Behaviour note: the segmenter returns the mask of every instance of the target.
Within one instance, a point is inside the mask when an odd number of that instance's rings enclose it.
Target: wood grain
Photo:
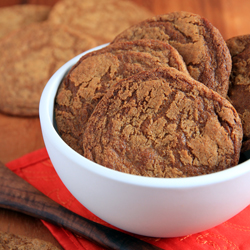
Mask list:
[[[10,209],[27,214],[63,227],[97,244],[108,249],[115,249],[132,250],[136,249],[147,250],[161,250],[159,248],[122,232],[113,229],[94,222],[80,216],[61,206],[40,192],[27,182],[15,174],[1,163],[0,164],[0,205],[1,207]]]
[[[1,142],[0,147],[0,159],[4,164],[10,161],[18,158],[28,153],[40,148],[44,147],[44,144],[41,131],[40,122],[39,117],[30,118],[26,117],[22,117],[10,116],[0,113],[0,138]]]
[[[162,0],[134,0],[133,2],[145,7],[150,10],[155,14],[162,14],[174,11],[187,11],[198,14],[204,17],[210,21],[221,33],[225,40],[237,35],[248,34],[250,33],[249,21],[250,21],[249,11],[250,7],[250,1],[246,0],[181,0],[170,1]]]

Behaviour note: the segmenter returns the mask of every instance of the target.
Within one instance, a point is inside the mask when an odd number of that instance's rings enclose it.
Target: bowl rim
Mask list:
[[[44,89],[41,96],[39,106],[39,115],[43,136],[49,134],[49,139],[60,152],[67,152],[67,156],[71,161],[93,173],[115,181],[132,184],[133,185],[154,188],[167,188],[184,189],[211,185],[228,181],[238,178],[246,173],[250,172],[250,161],[248,160],[231,168],[214,173],[204,175],[181,178],[163,178],[139,176],[125,173],[104,167],[84,157],[75,151],[63,141],[57,132],[54,123],[54,102],[58,87],[65,75],[76,62],[84,55],[88,53],[102,48],[108,45],[107,43],[88,50],[78,55],[70,60],[57,70],[49,80]]]

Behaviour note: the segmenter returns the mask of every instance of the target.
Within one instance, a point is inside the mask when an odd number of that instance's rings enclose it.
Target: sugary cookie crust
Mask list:
[[[177,49],[182,56],[187,66],[187,68],[190,74],[194,79],[199,81],[220,94],[225,98],[227,94],[229,85],[229,77],[231,69],[231,59],[230,54],[223,38],[217,29],[205,19],[195,14],[184,12],[174,12],[168,14],[157,16],[146,20],[129,28],[117,36],[112,43],[120,41],[124,41],[142,39],[158,39],[167,42]]]
[[[52,9],[48,18],[50,22],[58,24],[66,24],[84,31],[93,36],[97,37],[101,44],[112,41],[116,35],[132,25],[137,23],[145,19],[153,16],[153,14],[148,10],[130,1],[114,0],[93,0],[89,1],[75,0],[72,5],[72,1],[65,0],[63,1],[58,1]]]
[[[47,6],[30,4],[20,4],[18,5],[9,6],[1,8],[0,9],[0,38],[1,38],[7,35],[11,32],[15,30],[20,28],[24,28],[28,25],[32,23],[40,22],[45,21],[48,17],[51,7]]]
[[[168,67],[137,74],[121,81],[112,87],[97,105],[88,122],[83,136],[84,156],[103,166],[130,174],[155,177],[180,177],[193,176],[212,173],[237,165],[239,158],[242,136],[241,121],[232,105],[224,98],[215,92],[184,74],[172,68]]]
[[[243,36],[234,37],[226,41],[232,57],[232,70],[230,80],[230,85],[228,95],[233,105],[236,109],[240,116],[242,121],[244,136],[244,140],[250,140],[250,35],[245,35]]]
[[[98,102],[112,85],[118,81],[127,77],[145,70],[166,66],[174,67],[188,74],[185,64],[179,54],[173,47],[165,43],[158,41],[144,41],[124,42],[115,44],[94,52],[88,54],[84,56],[75,64],[66,77],[60,87],[56,98],[55,113],[58,131],[61,136],[66,143],[79,153],[83,155],[82,144],[82,134],[85,129],[87,123],[90,116]]]
[[[48,250],[59,250],[59,248],[58,248],[51,243],[39,239],[27,237],[25,236],[13,234],[12,233],[0,232],[0,243],[1,249],[5,249],[22,250]]]
[[[64,25],[56,25],[46,22],[28,25],[25,29],[18,30],[0,41],[0,109],[2,112],[14,115],[31,116],[38,116],[39,110],[39,103],[41,94],[48,80],[55,72],[58,69],[70,59],[86,50],[96,46],[96,41],[91,37]]]

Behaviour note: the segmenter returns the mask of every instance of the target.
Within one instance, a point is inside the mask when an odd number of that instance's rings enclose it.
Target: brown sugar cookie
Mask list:
[[[106,92],[113,84],[122,79],[142,71],[151,69],[157,67],[167,66],[174,67],[188,74],[184,63],[181,57],[176,50],[166,43],[158,41],[139,41],[118,43],[104,48],[95,52],[89,53],[81,58],[77,64],[70,70],[60,87],[56,98],[55,109],[55,115],[58,131],[64,141],[78,153],[83,154],[82,149],[82,135],[89,117],[99,101]]]
[[[88,122],[83,136],[84,156],[93,161],[106,167],[127,173],[144,176],[159,177],[179,177],[194,176],[212,173],[232,167],[238,163],[242,137],[242,128],[240,119],[234,107],[224,98],[217,93],[170,66],[137,74],[121,81],[112,87],[97,105]]]
[[[250,150],[250,139],[246,140],[242,142],[241,152],[245,152]]]
[[[47,6],[38,5],[30,4],[24,4],[20,5],[16,5],[0,8],[0,38],[4,37],[4,36],[13,31],[20,28],[24,28],[28,25],[32,23],[45,21],[47,18],[49,14],[51,7]]]
[[[244,141],[242,150],[246,151],[250,149],[249,142],[247,143],[246,141],[250,140],[250,35],[244,35],[242,36],[238,36],[227,40],[226,42],[231,54],[232,58],[232,70],[230,80],[230,84],[228,94],[233,106],[234,106],[239,114],[242,121],[244,137],[243,138]]]
[[[112,41],[116,35],[125,29],[145,19],[153,16],[153,14],[147,10],[142,7],[137,5],[130,1],[118,0],[93,0],[89,1],[75,0],[72,1],[64,0],[56,3],[54,7],[53,7],[49,16],[50,21],[57,24],[61,23],[76,27],[81,30],[83,30],[91,35],[99,38],[100,44]]]
[[[205,19],[195,14],[184,12],[175,12],[167,14],[153,17],[129,28],[120,34],[114,39],[113,43],[119,41],[133,40],[145,38],[150,39],[158,39],[169,43],[178,50],[178,51],[182,56],[187,66],[187,68],[190,74],[194,79],[199,81],[220,94],[224,97],[227,95],[229,81],[229,77],[231,69],[231,59],[230,54],[223,38],[218,30],[210,23]]]
[[[77,67],[80,63],[88,57],[93,56],[97,54],[104,53],[109,52],[107,53],[119,54],[125,52],[131,51],[136,52],[142,52],[146,55],[148,54],[158,58],[159,61],[171,67],[173,67],[189,75],[186,65],[181,56],[176,49],[169,44],[158,40],[146,39],[131,41],[122,42],[118,42],[111,45],[107,46],[100,50],[95,51],[90,53],[85,56],[83,56],[73,68]]]
[[[91,37],[64,25],[58,25],[45,22],[28,25],[25,29],[17,30],[1,40],[0,45],[0,111],[10,114],[28,116],[38,115],[39,100],[43,89],[49,79],[56,70],[70,59],[86,50],[96,46],[96,41]]]
[[[14,234],[10,233],[0,232],[0,249],[4,249],[23,250],[59,250],[58,248],[51,243],[43,240],[28,237]]]

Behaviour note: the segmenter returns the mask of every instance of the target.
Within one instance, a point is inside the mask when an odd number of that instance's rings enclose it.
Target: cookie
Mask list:
[[[17,249],[28,250],[59,250],[58,248],[49,242],[48,242],[38,239],[28,237],[14,234],[2,232],[0,232],[0,243],[1,249],[12,249],[19,250]]]
[[[250,35],[242,35],[244,36],[239,36],[228,39],[226,42],[231,54],[232,58],[232,70],[230,80],[230,85],[228,95],[230,99],[232,104],[236,109],[239,114],[242,121],[243,129],[243,135],[244,133],[243,140],[244,140],[243,147],[244,152],[250,148],[248,143],[244,142],[250,140]]]
[[[173,68],[166,67],[154,70],[142,72],[119,82],[111,88],[98,104],[88,121],[83,137],[84,156],[89,159],[99,164],[112,169],[131,174],[154,177],[181,177],[194,176],[212,173],[232,167],[238,163],[242,137],[242,128],[240,118],[231,103],[214,91]]]
[[[49,14],[51,7],[47,6],[27,4],[23,4],[21,5],[16,5],[0,8],[0,38],[4,37],[4,36],[13,31],[20,28],[24,28],[28,25],[32,23],[45,21],[47,18]]]
[[[250,150],[250,140],[249,139],[242,142],[241,152],[243,153]]]
[[[144,41],[124,42],[115,44],[104,48],[95,52],[90,53],[82,57],[79,61],[69,72],[60,87],[56,98],[55,109],[55,115],[58,131],[64,141],[78,153],[83,154],[82,147],[82,135],[89,117],[97,104],[102,97],[113,84],[122,79],[144,70],[148,70],[156,67],[167,66],[175,67],[180,70],[188,74],[185,64],[179,54],[168,44],[158,41]]]
[[[88,57],[93,56],[97,54],[108,52],[109,53],[118,54],[129,51],[139,52],[143,52],[145,54],[149,54],[155,57],[157,57],[160,62],[167,65],[171,67],[173,67],[189,75],[189,73],[186,67],[186,65],[182,57],[175,48],[170,45],[170,44],[157,40],[147,39],[142,39],[144,40],[139,40],[122,42],[118,42],[113,44],[106,47],[101,50],[92,52],[91,53],[87,55],[82,57],[79,61],[73,68],[77,67],[79,63],[83,60],[84,60]]]
[[[39,111],[39,100],[44,87],[49,79],[56,70],[70,59],[86,50],[96,46],[96,41],[91,37],[64,25],[57,25],[46,22],[32,24],[23,29],[15,31],[0,41],[0,47],[0,111],[14,115],[31,116],[38,115]]]
[[[191,76],[196,80],[201,82],[210,88],[214,90],[224,97],[227,95],[229,83],[229,78],[231,70],[231,59],[230,54],[223,38],[218,30],[210,23],[205,19],[195,14],[184,12],[174,12],[168,14],[157,16],[144,21],[129,28],[117,36],[112,43],[120,41],[134,40],[143,38],[152,39],[158,39],[169,43],[178,50],[178,51],[182,56],[187,66],[187,68]]]
[[[112,41],[116,35],[118,35],[120,32],[134,24],[139,22],[154,15],[151,12],[136,4],[130,1],[116,0],[94,0],[88,1],[76,0],[72,1],[64,0],[56,3],[54,7],[53,7],[49,16],[49,20],[54,23],[59,24],[63,23],[68,25],[73,26],[98,38],[100,44]]]

